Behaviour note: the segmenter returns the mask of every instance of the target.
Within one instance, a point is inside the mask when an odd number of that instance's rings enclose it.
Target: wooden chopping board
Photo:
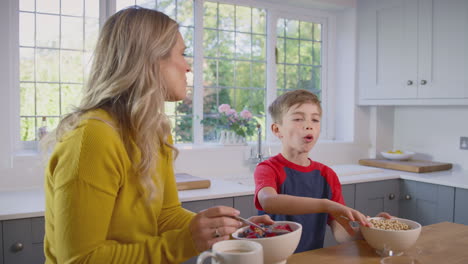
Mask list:
[[[402,161],[398,160],[376,159],[361,159],[358,164],[362,165],[390,169],[404,171],[419,173],[432,172],[437,171],[448,170],[452,168],[452,163],[445,163],[432,161],[418,160],[410,160]]]
[[[187,190],[198,189],[209,188],[211,184],[210,180],[195,176],[185,173],[177,173],[175,174],[176,178],[176,182],[177,190]]]

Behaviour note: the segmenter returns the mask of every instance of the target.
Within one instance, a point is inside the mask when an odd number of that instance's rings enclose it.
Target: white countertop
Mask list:
[[[335,165],[337,166],[330,166],[334,169],[343,185],[350,184],[395,179],[402,179],[460,188],[468,189],[468,171],[456,171],[452,170],[427,173],[411,173],[407,172],[383,169],[358,165]],[[44,216],[44,191],[40,188],[30,189],[6,191],[0,191],[0,220],[4,220],[33,217]],[[252,176],[240,177],[229,180],[225,180],[211,179],[211,184],[210,188],[204,189],[179,191],[179,199],[183,202],[250,195],[254,194],[254,184]]]

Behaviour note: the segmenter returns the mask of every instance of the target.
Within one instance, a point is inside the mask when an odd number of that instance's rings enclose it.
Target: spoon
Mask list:
[[[268,233],[268,230],[253,222],[250,222],[252,221],[246,219],[239,216],[234,216],[235,219],[244,223],[245,224],[254,226],[259,229],[266,233]]]

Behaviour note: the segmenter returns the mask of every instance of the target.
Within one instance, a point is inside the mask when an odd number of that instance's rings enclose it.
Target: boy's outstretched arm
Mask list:
[[[258,200],[264,211],[271,214],[275,214],[294,215],[316,213],[327,213],[333,216],[335,219],[339,219],[338,221],[350,234],[354,234],[354,231],[348,223],[350,221],[356,221],[364,225],[368,225],[369,224],[365,216],[356,210],[327,199],[320,199],[281,194],[278,194],[274,188],[270,187],[264,187],[257,193]]]
[[[332,233],[335,239],[338,243],[342,243],[347,242],[353,240],[362,239],[362,236],[359,227],[353,227],[349,224],[352,224],[346,219],[342,219],[345,220],[340,222],[336,220],[332,220],[330,223],[330,227],[332,231]],[[389,214],[385,212],[382,212],[377,215],[377,217],[383,217],[389,219],[393,217]],[[353,231],[351,234],[349,228]],[[344,229],[346,228],[344,227],[350,227],[348,228]]]

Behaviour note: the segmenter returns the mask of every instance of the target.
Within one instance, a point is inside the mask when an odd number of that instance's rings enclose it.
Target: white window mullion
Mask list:
[[[194,137],[193,144],[198,145],[203,144],[203,126],[200,122],[203,117],[203,99],[204,95],[203,78],[203,20],[204,0],[194,0],[194,37],[193,46],[194,50],[193,55],[194,56],[193,61],[192,69],[194,77],[193,86],[194,84],[193,105],[193,129]]]
[[[99,9],[100,9],[99,16],[99,21],[100,29],[101,29],[105,22],[110,16],[116,12],[116,1],[118,0],[100,0],[100,4]]]
[[[277,96],[276,77],[276,57],[275,53],[276,45],[277,34],[276,32],[278,16],[276,12],[267,9],[266,26],[267,33],[266,42],[266,58],[267,62],[266,67],[266,102],[265,106],[266,120],[266,142],[272,142],[277,138],[272,133],[270,127],[272,123],[271,117],[268,113],[268,106],[274,101]]]

